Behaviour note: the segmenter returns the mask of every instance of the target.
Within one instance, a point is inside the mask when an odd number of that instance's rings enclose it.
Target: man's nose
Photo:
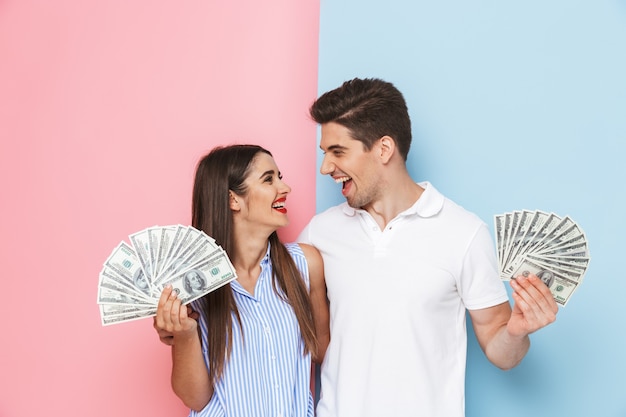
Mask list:
[[[327,175],[331,174],[335,169],[335,164],[328,160],[327,156],[324,156],[320,169],[320,173],[323,175]]]

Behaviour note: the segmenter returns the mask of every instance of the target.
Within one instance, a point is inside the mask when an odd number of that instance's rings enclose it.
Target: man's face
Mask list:
[[[379,162],[374,153],[376,146],[369,151],[366,150],[362,142],[354,139],[350,136],[350,130],[342,125],[331,122],[321,125],[321,140],[320,147],[324,153],[324,156],[320,170],[321,174],[332,176],[336,183],[342,184],[342,193],[351,207],[365,209],[379,198],[381,191],[381,177],[378,172]]]

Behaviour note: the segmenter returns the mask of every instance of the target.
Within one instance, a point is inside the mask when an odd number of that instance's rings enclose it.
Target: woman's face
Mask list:
[[[256,226],[266,225],[275,230],[279,227],[286,226],[289,222],[287,215],[286,198],[291,189],[283,180],[274,159],[269,155],[260,151],[256,156],[252,163],[248,177],[244,181],[247,191],[245,196],[237,195],[238,205],[240,215],[236,216],[236,221],[246,222]]]

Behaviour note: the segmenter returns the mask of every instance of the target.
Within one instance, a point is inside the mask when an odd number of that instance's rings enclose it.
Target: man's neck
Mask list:
[[[413,206],[423,193],[424,189],[411,179],[407,174],[402,180],[395,183],[394,186],[388,187],[383,190],[380,198],[363,208],[372,216],[382,230],[395,218],[401,213]]]

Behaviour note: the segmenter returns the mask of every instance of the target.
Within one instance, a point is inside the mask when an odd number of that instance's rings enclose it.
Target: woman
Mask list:
[[[307,245],[281,244],[275,230],[288,224],[286,198],[291,189],[285,183],[269,151],[254,145],[234,145],[214,149],[199,162],[194,183],[192,215],[193,226],[214,238],[226,251],[237,273],[237,279],[193,302],[189,309],[181,304],[170,287],[165,288],[160,299],[154,326],[163,340],[167,336],[172,347],[172,386],[175,393],[191,410],[190,416],[313,416],[313,401],[310,389],[311,356],[321,363],[329,339],[328,318],[322,259],[317,250]]]

